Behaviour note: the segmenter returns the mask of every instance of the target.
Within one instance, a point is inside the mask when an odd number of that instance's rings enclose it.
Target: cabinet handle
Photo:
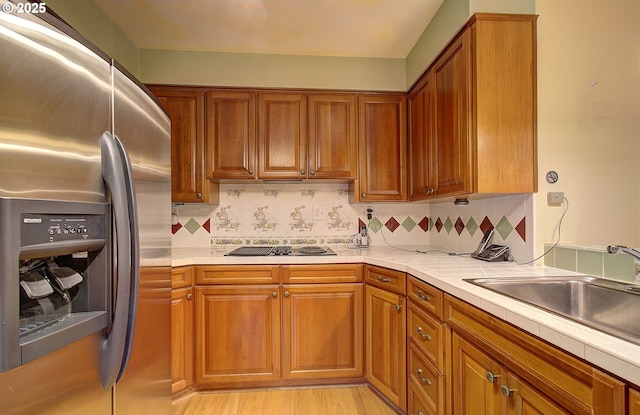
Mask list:
[[[487,380],[491,383],[494,383],[496,379],[500,377],[500,375],[493,374],[491,371],[487,371],[486,376]]]
[[[513,394],[513,393],[517,391],[517,389],[511,389],[506,386],[507,385],[502,385],[501,387],[501,391],[504,397],[505,396],[507,398],[511,397]]]
[[[363,198],[367,198],[367,194],[366,193],[362,193],[361,196]]]
[[[421,290],[417,290],[416,294],[417,296],[425,301],[430,301],[431,297],[427,294],[422,294],[422,292]]]
[[[272,293],[272,297],[275,298],[279,295],[278,294],[277,291],[273,291]]]
[[[284,294],[284,296],[288,298],[290,296],[290,292],[289,291],[285,291]]]
[[[315,175],[316,171],[315,173],[315,170],[310,170],[310,175]]]
[[[402,307],[400,304],[396,304],[395,307],[396,311],[400,311]]]
[[[417,375],[420,380],[424,383],[431,386],[432,382],[429,378],[426,378],[422,376],[423,370],[420,368],[418,368],[417,371]]]
[[[381,282],[387,283],[391,282],[391,279],[389,278],[383,278],[379,273],[377,276],[377,280]]]
[[[304,175],[305,174],[305,170],[303,169],[301,169],[300,172],[301,175]]]
[[[421,326],[418,326],[417,329],[418,334],[424,339],[428,341],[432,340],[431,339],[431,337],[429,334],[421,332],[423,330]]]
[[[192,293],[188,293],[186,296],[187,300],[191,300],[193,297]]]

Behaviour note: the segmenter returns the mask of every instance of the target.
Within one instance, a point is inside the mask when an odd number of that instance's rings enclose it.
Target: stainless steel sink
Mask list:
[[[568,277],[499,278],[464,279],[470,283],[513,298],[581,323],[609,334],[634,343],[640,345],[640,286],[628,283],[587,276]]]

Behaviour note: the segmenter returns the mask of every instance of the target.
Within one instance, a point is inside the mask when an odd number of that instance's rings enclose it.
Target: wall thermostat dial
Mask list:
[[[558,180],[558,173],[554,171],[549,171],[546,175],[546,181],[551,184],[553,184],[557,182]]]

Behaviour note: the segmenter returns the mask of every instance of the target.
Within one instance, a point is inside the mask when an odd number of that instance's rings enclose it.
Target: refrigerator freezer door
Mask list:
[[[103,132],[110,130],[110,64],[104,58],[49,24],[32,15],[0,12],[0,129],[0,195],[4,197],[28,198],[96,202],[105,202],[101,173],[99,139]],[[112,390],[103,390],[101,382],[101,344],[105,333],[101,332],[20,367],[0,374],[0,414],[112,414]],[[0,7],[9,4],[4,0],[0,0]]]
[[[170,356],[171,284],[170,275],[171,241],[170,209],[171,203],[170,162],[170,120],[145,89],[114,67],[113,75],[114,89],[114,134],[121,140],[129,155],[132,167],[138,211],[140,250],[140,280],[138,288],[138,300],[133,345],[126,369],[115,387],[115,415],[171,414],[171,369]]]
[[[99,141],[103,132],[110,130],[110,63],[82,44],[68,37],[55,28],[36,17],[25,14],[0,12],[0,134],[0,196],[9,197],[97,202],[104,202],[104,195],[101,175]],[[4,0],[0,0],[1,5],[8,5]]]

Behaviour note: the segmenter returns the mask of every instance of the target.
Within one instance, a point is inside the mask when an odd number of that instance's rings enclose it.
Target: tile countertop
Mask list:
[[[333,248],[337,256],[301,256],[229,257],[223,255],[231,248],[194,249],[178,248],[172,250],[172,266],[198,265],[253,264],[285,264],[362,263],[380,266],[405,272],[504,320],[634,384],[640,385],[640,346],[620,339],[513,299],[463,281],[464,278],[481,278],[574,275],[579,274],[546,266],[532,265],[520,265],[511,262],[489,263],[466,257],[452,256],[436,249],[421,247],[419,252],[413,247],[401,247],[395,248],[382,246],[363,249]]]

